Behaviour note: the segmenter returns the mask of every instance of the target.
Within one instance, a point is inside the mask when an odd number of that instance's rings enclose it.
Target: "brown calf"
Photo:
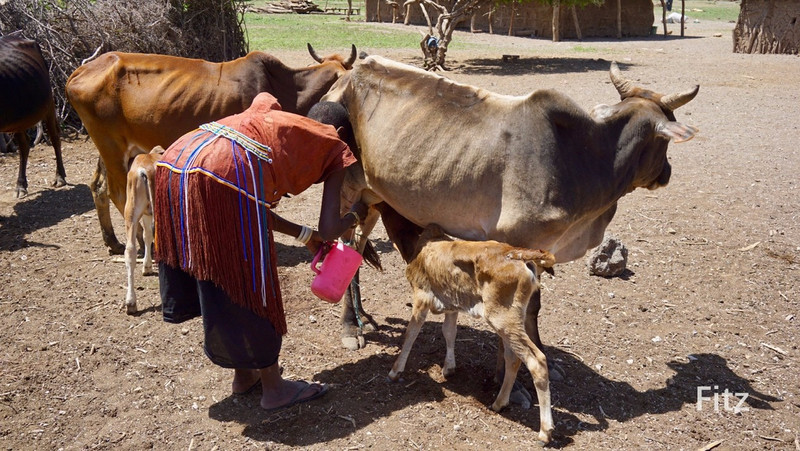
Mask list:
[[[126,233],[126,239],[125,258],[128,284],[126,297],[124,305],[128,314],[133,314],[137,312],[134,282],[134,272],[137,255],[137,243],[138,227],[141,220],[143,226],[144,248],[143,275],[154,274],[153,268],[152,249],[154,234],[153,212],[152,207],[155,178],[155,163],[160,159],[164,149],[160,146],[155,146],[150,153],[136,155],[127,174],[126,199],[124,214]]]
[[[455,369],[454,345],[458,312],[463,311],[484,319],[504,342],[505,376],[499,393],[491,408],[497,412],[508,405],[510,393],[520,365],[523,361],[532,375],[538,398],[540,418],[539,440],[545,443],[549,442],[554,427],[551,413],[548,371],[545,355],[532,342],[525,330],[525,320],[527,305],[534,291],[538,289],[538,275],[544,270],[551,268],[555,262],[554,256],[546,251],[525,249],[494,241],[454,241],[446,236],[438,225],[430,225],[423,232],[416,246],[415,255],[406,270],[406,275],[413,288],[413,307],[402,349],[389,374],[390,379],[396,381],[404,369],[409,353],[429,310],[435,313],[446,313],[442,328],[446,343],[446,356],[442,371],[445,377],[452,375]]]

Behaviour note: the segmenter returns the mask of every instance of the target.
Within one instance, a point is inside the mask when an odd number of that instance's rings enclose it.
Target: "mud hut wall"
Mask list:
[[[738,53],[785,54],[800,54],[800,0],[742,0],[739,17],[733,32],[733,52]]]
[[[552,7],[533,1],[522,4],[517,3],[513,8],[514,14],[513,35],[552,38]],[[606,1],[603,5],[576,9],[583,37],[617,37],[617,16],[616,1]],[[655,17],[653,0],[622,0],[622,36],[646,36],[650,34]],[[392,22],[392,8],[383,0],[366,0],[366,19],[371,22]],[[497,5],[492,18],[492,29],[495,34],[507,34],[511,18],[512,4]],[[562,8],[560,20],[562,39],[576,39],[577,35],[570,9]],[[476,11],[475,27],[478,31],[489,32],[489,6],[485,4]],[[412,5],[409,14],[410,18],[409,23],[415,25],[428,25],[418,5]],[[467,19],[460,24],[459,29],[469,30],[471,20]],[[434,25],[437,16],[434,11],[428,10]],[[440,3],[448,7],[452,6],[452,1],[443,0]],[[402,23],[404,11],[400,11],[398,21]],[[378,2],[380,2],[380,19],[378,15]]]

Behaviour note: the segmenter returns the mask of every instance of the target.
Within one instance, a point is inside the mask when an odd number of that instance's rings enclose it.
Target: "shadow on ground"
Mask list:
[[[8,216],[0,217],[0,250],[6,250],[10,251],[32,247],[47,247],[56,248],[56,245],[28,241],[25,237],[33,232],[51,227],[65,219],[75,215],[80,215],[95,209],[91,193],[87,185],[81,184],[79,185],[70,185],[56,189],[46,189],[38,193],[35,193],[17,201],[13,208],[15,214]]]
[[[435,410],[437,402],[447,402],[447,392],[456,392],[469,400],[459,403],[482,411],[481,415],[497,415],[488,408],[493,401],[499,387],[493,381],[496,336],[489,332],[460,326],[456,349],[459,370],[455,376],[442,382],[437,381],[444,356],[444,342],[440,335],[441,323],[428,321],[414,346],[402,383],[389,383],[386,378],[395,356],[381,353],[319,373],[314,379],[330,384],[333,388],[326,397],[306,405],[302,404],[272,415],[252,407],[258,403],[258,395],[245,403],[233,395],[210,406],[209,416],[220,421],[231,421],[245,425],[243,435],[260,442],[274,442],[292,446],[308,446],[344,437],[409,407]],[[664,381],[661,388],[638,391],[628,383],[607,378],[571,354],[563,352],[556,348],[546,348],[548,358],[558,363],[566,372],[566,379],[551,383],[554,419],[557,426],[551,447],[563,447],[569,445],[580,431],[601,431],[609,428],[609,419],[622,422],[645,415],[657,415],[682,409],[685,405],[697,404],[697,386],[723,386],[734,392],[744,392],[750,394],[745,402],[750,409],[774,409],[769,403],[781,400],[755,390],[747,379],[736,374],[729,368],[725,359],[715,354],[698,354],[686,363],[674,361],[665,364],[676,373]],[[539,417],[537,408],[526,410],[512,405],[499,414],[537,431],[539,427]],[[341,412],[336,409],[342,400],[358,401],[358,411]],[[370,342],[380,341],[377,336],[387,335],[385,327],[367,337]],[[404,329],[405,320],[390,319],[398,333]],[[519,379],[532,391],[530,375],[526,372]],[[591,417],[594,422],[585,422],[585,416]]]

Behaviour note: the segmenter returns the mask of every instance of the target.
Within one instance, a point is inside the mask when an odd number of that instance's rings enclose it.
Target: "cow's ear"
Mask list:
[[[695,127],[677,122],[671,121],[659,123],[656,129],[657,134],[666,138],[674,140],[675,143],[680,143],[692,139],[699,130]]]

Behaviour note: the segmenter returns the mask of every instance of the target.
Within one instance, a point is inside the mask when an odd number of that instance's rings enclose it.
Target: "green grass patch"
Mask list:
[[[722,0],[689,0],[685,2],[685,14],[690,20],[711,21],[720,21],[724,22],[737,21],[740,9],[740,1]],[[672,12],[681,13],[681,0],[674,0],[672,6]],[[661,15],[660,1],[655,1],[656,9],[656,22],[660,21]]]
[[[315,14],[247,14],[245,18],[251,50],[304,50],[309,42],[322,53],[329,50],[342,52],[347,50],[353,43],[358,48],[401,48],[418,47],[421,36],[418,32],[386,29],[382,29],[360,21],[356,17],[350,22],[343,21],[344,16]]]

